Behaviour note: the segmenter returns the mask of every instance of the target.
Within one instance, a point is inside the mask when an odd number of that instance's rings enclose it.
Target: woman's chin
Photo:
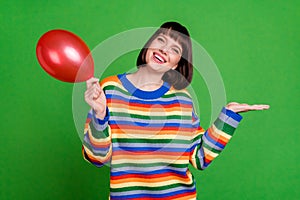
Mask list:
[[[151,63],[147,64],[147,67],[153,71],[161,73],[164,73],[169,70],[169,68],[161,64],[155,63]]]

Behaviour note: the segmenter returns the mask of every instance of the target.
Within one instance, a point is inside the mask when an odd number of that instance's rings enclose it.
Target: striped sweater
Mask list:
[[[159,89],[150,92],[138,89],[127,79],[126,74],[105,78],[101,83],[107,99],[107,113],[103,120],[97,119],[92,109],[88,114],[85,126],[82,152],[85,159],[98,167],[106,164],[110,166],[110,199],[143,200],[162,199],[166,200],[183,199],[196,199],[196,189],[194,179],[188,167],[190,163],[197,169],[203,170],[219,155],[232,136],[235,129],[242,118],[241,116],[229,110],[223,108],[217,120],[205,131],[200,125],[200,121],[194,111],[191,97],[186,90],[176,90],[165,82]]]

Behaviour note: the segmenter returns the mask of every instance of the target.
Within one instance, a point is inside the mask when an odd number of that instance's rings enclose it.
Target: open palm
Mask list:
[[[226,105],[226,109],[232,110],[232,111],[237,113],[250,111],[259,110],[265,110],[270,108],[270,106],[268,105],[263,104],[259,104],[251,105],[243,103],[242,104],[235,102],[231,102]]]

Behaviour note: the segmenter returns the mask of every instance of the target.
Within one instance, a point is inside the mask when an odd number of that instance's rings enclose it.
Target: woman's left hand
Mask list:
[[[244,104],[246,103],[241,104],[236,102],[230,102],[232,103],[228,103],[225,108],[232,111],[236,113],[251,111],[258,110],[265,110],[270,108],[270,106],[268,105],[262,104],[254,105]]]

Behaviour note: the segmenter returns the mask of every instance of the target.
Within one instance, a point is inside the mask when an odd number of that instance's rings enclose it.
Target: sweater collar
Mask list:
[[[154,99],[162,97],[170,88],[170,85],[166,82],[164,82],[162,86],[159,88],[153,91],[146,91],[139,89],[132,84],[127,78],[126,76],[127,74],[125,73],[123,74],[121,74],[117,75],[123,86],[130,94],[136,97],[143,99]]]

